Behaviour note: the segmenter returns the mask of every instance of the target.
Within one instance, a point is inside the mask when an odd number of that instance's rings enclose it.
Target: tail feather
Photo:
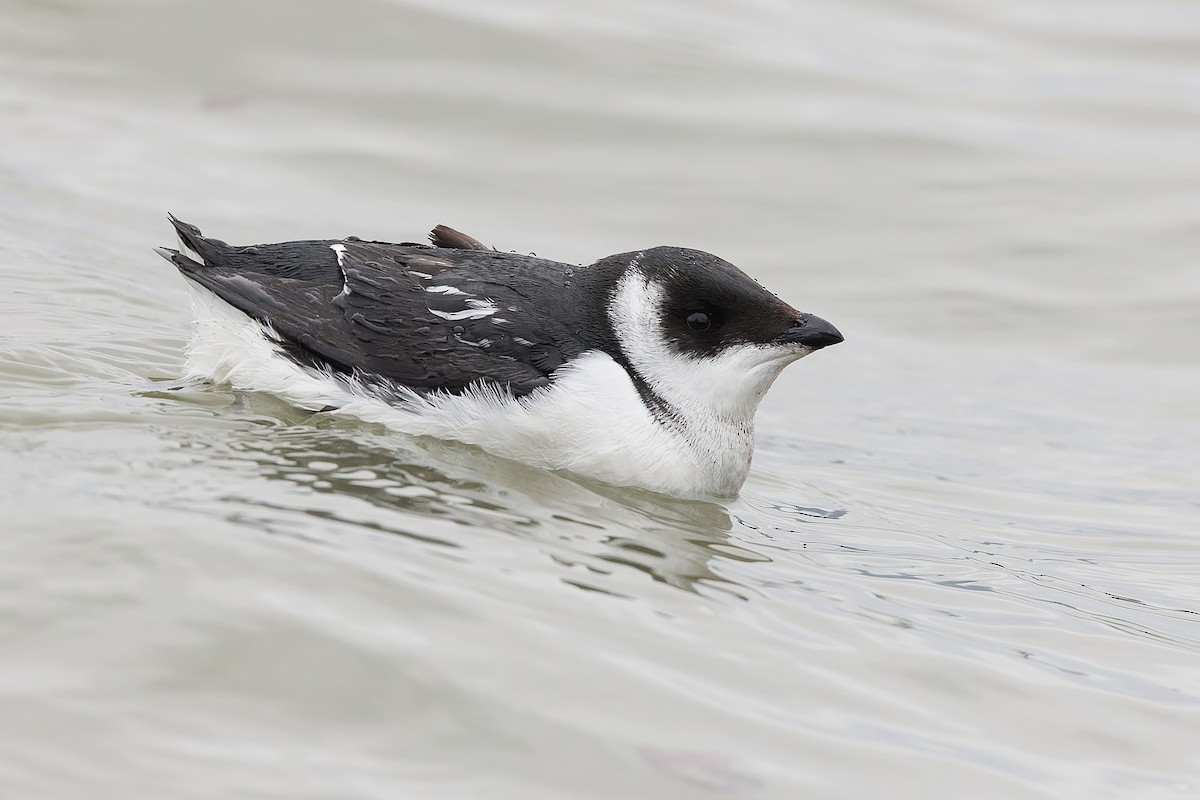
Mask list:
[[[206,266],[217,259],[222,251],[229,249],[229,245],[222,241],[204,237],[199,228],[176,218],[173,214],[168,213],[168,219],[175,229],[181,246],[181,255]],[[168,258],[178,266],[182,266],[172,258]]]
[[[186,274],[204,270],[206,265],[201,261],[194,259],[187,254],[176,250],[164,247],[156,247],[152,249],[159,255],[170,262],[182,272]]]
[[[155,247],[154,251],[159,255],[170,262],[185,274],[196,272],[205,269],[206,263],[203,252],[211,248],[209,240],[205,239],[198,228],[175,218],[172,214],[168,213],[168,218],[176,230],[180,243],[180,250],[163,247]]]
[[[176,258],[185,258],[179,251],[163,247],[154,247],[152,250],[165,259],[173,263],[176,263]]]

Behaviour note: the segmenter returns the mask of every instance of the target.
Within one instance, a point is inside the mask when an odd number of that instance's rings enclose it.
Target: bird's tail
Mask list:
[[[220,249],[229,247],[225,242],[205,238],[199,229],[195,226],[180,220],[168,212],[168,218],[175,229],[180,243],[180,250],[161,247],[154,248],[155,252],[185,272],[198,270],[209,264]]]

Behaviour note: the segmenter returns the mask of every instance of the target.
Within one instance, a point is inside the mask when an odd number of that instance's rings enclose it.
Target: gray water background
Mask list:
[[[0,798],[866,798],[1182,798],[1200,793],[1200,7],[1186,0],[852,2],[356,0],[342,2],[4,2],[0,10]],[[453,444],[419,441],[219,389],[161,390],[180,376],[190,314],[181,279],[148,248],[169,243],[168,210],[235,244],[344,235],[408,241],[445,222],[497,246],[575,263],[660,243],[706,248],[736,263],[795,305],[834,321],[848,341],[790,367],[763,403],[755,467],[741,499],[724,505],[684,503],[520,467]]]

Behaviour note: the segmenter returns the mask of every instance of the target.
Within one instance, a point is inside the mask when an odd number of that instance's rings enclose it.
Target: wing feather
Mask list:
[[[520,397],[550,383],[556,370],[572,357],[589,349],[572,323],[578,301],[569,281],[570,268],[540,259],[473,246],[465,249],[391,244],[346,239],[238,247],[202,237],[196,228],[175,222],[186,244],[202,256],[203,264],[174,251],[160,250],[187,276],[248,315],[272,326],[285,352],[302,362],[374,380],[382,378],[420,392],[443,391],[458,394],[474,384],[492,384]]]

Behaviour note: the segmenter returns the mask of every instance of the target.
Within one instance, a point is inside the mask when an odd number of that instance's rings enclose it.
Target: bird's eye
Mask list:
[[[711,325],[711,320],[709,315],[704,312],[693,312],[688,315],[686,320],[688,327],[694,331],[704,331],[709,329]]]

